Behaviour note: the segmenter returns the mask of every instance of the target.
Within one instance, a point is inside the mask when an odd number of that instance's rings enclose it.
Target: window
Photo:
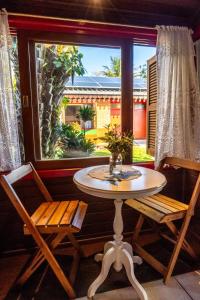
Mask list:
[[[23,103],[24,140],[26,161],[32,161],[37,168],[59,168],[82,167],[97,164],[104,164],[108,162],[108,154],[100,138],[105,132],[104,126],[110,123],[119,125],[121,131],[134,130],[133,123],[134,119],[133,108],[133,49],[133,42],[131,38],[124,39],[99,36],[89,36],[85,35],[56,33],[49,32],[27,31],[20,30],[18,34],[21,87],[22,99],[27,99]],[[45,78],[49,83],[49,93],[53,100],[53,94],[51,88],[51,80],[57,81],[61,88],[58,92],[53,91],[55,97],[59,96],[61,106],[52,112],[53,102],[45,102],[41,96],[43,92],[44,72],[41,71],[48,66],[44,62],[42,54],[45,48],[46,53],[54,47],[59,50],[65,47],[76,50],[76,55],[84,54],[75,59],[74,72],[68,73],[68,77],[63,84],[58,75],[53,77],[51,73]],[[60,129],[67,130],[72,127],[74,135],[79,134],[83,137],[81,141],[83,147],[78,151],[63,151],[63,142],[68,143],[69,138],[65,140],[60,138]],[[110,71],[112,62],[111,57],[118,60],[121,59],[120,75],[114,77],[98,74],[105,70]],[[80,116],[80,109],[86,106],[90,111],[94,111],[94,115],[91,119],[83,121]],[[91,51],[93,51],[96,59],[94,65],[98,65],[95,71],[88,71],[90,61],[85,62],[86,56],[92,57]],[[42,135],[42,130],[46,130],[45,126],[50,117],[59,120],[59,126],[55,126],[51,122],[51,127],[47,134]],[[81,61],[84,70],[86,69],[88,73],[76,69],[76,63]],[[124,163],[131,163],[134,156],[129,152]],[[59,68],[61,62],[54,56],[53,66]],[[138,103],[134,110],[135,112],[143,110],[143,103]],[[57,147],[56,151],[51,152],[50,147],[44,146],[46,142]],[[57,136],[55,140],[50,136],[51,132],[55,133]],[[85,151],[85,145],[92,147]],[[48,109],[44,109],[44,105],[47,105]],[[60,124],[64,124],[62,129]],[[92,140],[92,145],[88,145]],[[45,147],[48,152],[44,152]],[[99,53],[103,51],[104,55]],[[89,81],[90,86],[87,86]],[[102,61],[103,56],[105,60]]]
[[[147,123],[147,119],[148,96],[148,92],[149,82],[148,75],[149,73],[147,69],[148,61],[151,57],[155,55],[156,51],[156,48],[147,46],[139,45],[133,45],[134,56],[134,60],[133,64],[134,68],[133,75],[134,76],[133,83],[133,131],[134,135],[133,156],[133,162],[139,162],[152,161],[153,157],[147,153],[147,140],[148,134]]]
[[[106,126],[113,125],[121,126],[121,112],[120,108],[121,96],[121,52],[120,48],[86,46],[82,45],[58,44],[35,43],[35,56],[37,88],[39,131],[38,141],[40,141],[40,145],[39,150],[41,159],[58,159],[82,157],[110,156],[109,151],[105,149],[105,144],[101,139],[104,135],[106,131]]]

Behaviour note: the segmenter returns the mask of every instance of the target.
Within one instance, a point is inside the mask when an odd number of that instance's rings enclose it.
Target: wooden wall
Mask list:
[[[85,221],[83,225],[82,230],[79,235],[83,238],[100,237],[113,234],[112,226],[114,215],[114,205],[112,200],[103,199],[84,194],[77,189],[73,182],[72,176],[68,176],[66,177],[43,179],[48,189],[55,199],[59,200],[66,199],[81,199],[87,202],[89,206]],[[0,188],[0,253],[3,252],[20,249],[29,248],[34,245],[31,237],[24,236],[22,222],[3,191]],[[178,199],[182,199],[186,202],[187,197],[191,194],[193,184],[197,175],[192,172],[184,172],[179,169],[177,170],[167,170],[166,175],[168,182],[167,186],[164,190],[164,193]],[[42,201],[42,197],[40,193],[37,189],[33,181],[29,180],[24,180],[26,181],[18,182],[16,187],[18,195],[21,197],[25,206],[30,213],[34,211],[38,205]],[[131,232],[137,216],[135,212],[124,204],[123,212],[124,224],[124,232]],[[198,201],[196,215],[193,221],[199,229],[200,227],[200,201]]]

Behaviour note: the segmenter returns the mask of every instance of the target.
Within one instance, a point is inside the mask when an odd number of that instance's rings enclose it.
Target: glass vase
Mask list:
[[[115,175],[113,176],[121,174],[122,170],[122,158],[121,154],[113,154],[110,156],[109,163],[109,171],[110,175]]]

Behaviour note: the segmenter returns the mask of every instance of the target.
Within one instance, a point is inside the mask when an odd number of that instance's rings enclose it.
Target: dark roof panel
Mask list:
[[[116,89],[120,89],[121,85],[121,78],[117,77],[110,77],[90,76],[75,76],[74,78],[74,82],[72,85],[72,79],[71,79],[66,83],[66,87],[73,87],[94,88],[98,88],[102,89],[103,88]],[[134,78],[133,82],[134,86],[134,89],[145,89],[145,91],[147,87],[147,83],[146,79],[140,78]]]

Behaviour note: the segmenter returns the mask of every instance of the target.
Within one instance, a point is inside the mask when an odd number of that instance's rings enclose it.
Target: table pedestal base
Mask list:
[[[125,267],[126,273],[129,280],[141,300],[148,300],[147,294],[144,289],[137,280],[134,273],[134,263],[141,264],[143,260],[138,256],[133,256],[132,246],[128,243],[122,241],[123,237],[122,234],[123,226],[123,222],[121,212],[123,201],[121,200],[115,200],[115,206],[116,210],[115,214],[114,225],[113,224],[115,234],[114,237],[114,241],[107,242],[104,247],[104,254],[98,254],[94,257],[96,261],[102,261],[102,266],[101,271],[99,275],[89,288],[88,293],[88,299],[92,299],[100,285],[104,282],[107,276],[112,265],[112,263],[114,268],[118,273],[122,269],[123,265]]]

